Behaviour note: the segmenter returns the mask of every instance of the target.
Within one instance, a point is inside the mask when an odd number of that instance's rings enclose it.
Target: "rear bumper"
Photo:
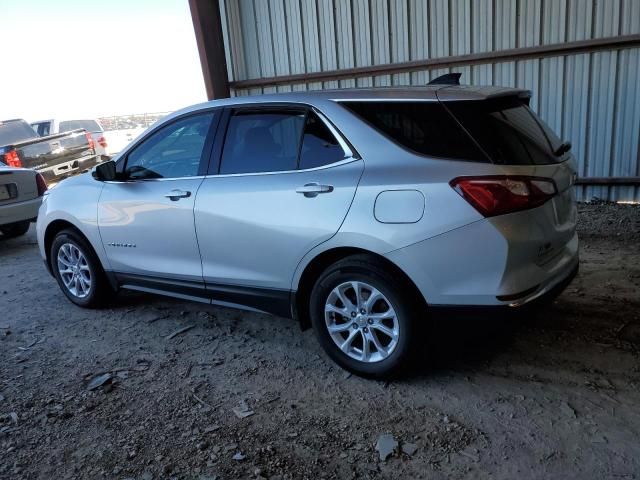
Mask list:
[[[101,161],[101,157],[97,155],[90,155],[59,164],[51,167],[47,167],[38,171],[44,178],[48,182],[59,181],[67,177],[80,172],[90,169]]]
[[[579,260],[578,255],[560,272],[546,283],[538,287],[532,292],[527,292],[527,294],[519,298],[515,298],[509,301],[506,306],[512,308],[520,307],[531,304],[542,303],[554,298],[561,293],[568,286],[578,273],[579,269]]]
[[[491,221],[484,219],[452,231],[389,253],[385,256],[405,272],[421,292],[428,305],[447,307],[518,307],[552,295],[574,276],[579,263],[578,238],[574,229],[568,229],[563,239],[558,241],[551,256],[539,256],[537,246],[546,244],[549,238],[546,232],[534,230],[543,223],[530,222],[515,223],[511,221],[510,235],[505,235],[505,229],[496,227]],[[517,236],[512,233],[519,232]]]
[[[569,273],[557,283],[550,285],[534,295],[532,295],[521,301],[500,305],[465,305],[461,306],[439,305],[430,305],[430,309],[437,314],[458,315],[462,317],[477,318],[480,316],[488,314],[503,314],[507,316],[512,313],[527,311],[531,311],[548,304],[561,294],[571,283],[579,272],[579,265],[577,264]]]
[[[42,201],[42,197],[37,197],[37,198],[11,204],[0,206],[0,225],[5,225],[22,221],[32,221],[37,217],[39,208]]]
[[[566,277],[562,278],[559,282],[527,298],[520,302],[514,302],[510,304],[496,305],[465,305],[461,306],[439,305],[430,305],[430,309],[433,314],[435,319],[449,319],[454,318],[472,320],[480,320],[489,318],[513,320],[516,314],[519,319],[521,314],[527,314],[549,304],[564,291],[577,275],[579,271],[579,265],[576,265],[569,273]]]

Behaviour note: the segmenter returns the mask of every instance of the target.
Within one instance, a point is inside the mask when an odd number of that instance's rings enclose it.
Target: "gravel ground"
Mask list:
[[[290,320],[132,293],[121,294],[111,309],[86,311],[69,304],[45,270],[38,255],[33,228],[24,238],[0,241],[0,478],[137,478],[268,478],[272,479],[323,478],[640,478],[640,363],[640,207],[601,204],[580,206],[581,273],[556,302],[536,317],[463,319],[451,317],[438,320],[436,350],[408,378],[390,383],[365,380],[347,374],[325,357],[310,331],[303,332]],[[386,461],[381,461],[375,446],[381,434],[391,434],[400,445]],[[91,390],[91,382],[105,374],[108,382]],[[194,327],[173,337],[169,334],[187,326]]]

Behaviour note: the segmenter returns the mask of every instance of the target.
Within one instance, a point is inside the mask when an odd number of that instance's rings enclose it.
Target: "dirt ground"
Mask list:
[[[302,478],[639,478],[640,466],[640,207],[602,204],[580,206],[581,272],[555,304],[535,317],[465,319],[448,317],[438,320],[436,350],[409,378],[388,383],[360,379],[339,369],[322,353],[311,331],[302,332],[291,320],[133,293],[121,294],[113,307],[100,311],[81,310],[68,302],[44,268],[38,254],[34,231],[19,239],[0,240],[0,478],[228,479],[233,478],[297,479]],[[382,462],[374,445],[387,432],[399,442],[398,451]],[[113,379],[90,391],[92,380],[105,373]],[[189,325],[194,327],[171,338],[170,334]]]

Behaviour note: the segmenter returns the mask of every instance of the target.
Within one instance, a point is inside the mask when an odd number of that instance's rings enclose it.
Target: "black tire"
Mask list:
[[[0,232],[7,238],[11,238],[20,236],[26,234],[29,229],[30,225],[30,221],[20,221],[22,222],[11,223],[13,224],[4,225],[0,228]]]
[[[357,375],[369,378],[385,378],[396,377],[405,372],[418,344],[426,345],[426,340],[421,333],[427,333],[428,322],[423,302],[416,299],[411,286],[388,268],[384,263],[372,256],[366,255],[354,255],[337,262],[325,270],[314,285],[310,300],[310,315],[312,324],[319,342],[327,354],[341,367]],[[386,358],[371,362],[365,362],[354,358],[341,350],[330,334],[325,316],[325,306],[330,299],[331,292],[338,286],[352,281],[361,282],[378,290],[394,310],[399,329],[397,342]],[[361,329],[366,332],[367,317],[363,313],[362,325],[355,326],[355,319],[351,326],[356,330]],[[339,315],[341,327],[352,321],[345,315]],[[366,333],[361,333],[362,337],[353,341],[363,343]],[[351,330],[338,334],[344,337],[349,337]],[[370,326],[369,331],[373,333],[375,327]],[[380,342],[380,335],[376,332],[376,336]],[[352,298],[355,290],[351,289]],[[365,352],[362,345],[360,351]],[[347,295],[349,290],[344,290]]]
[[[52,243],[50,254],[51,268],[60,288],[70,301],[79,306],[86,308],[97,308],[104,305],[114,297],[114,292],[109,282],[98,258],[90,244],[79,234],[75,230],[61,230],[55,237]],[[58,258],[59,250],[66,244],[70,244],[76,247],[83,255],[86,260],[86,264],[90,273],[91,285],[87,294],[82,297],[74,295],[66,286],[59,271]]]

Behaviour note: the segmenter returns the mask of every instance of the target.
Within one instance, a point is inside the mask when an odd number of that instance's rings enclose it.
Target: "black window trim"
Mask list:
[[[311,111],[316,114],[329,130],[330,132],[339,143],[345,153],[345,159],[350,158],[358,160],[363,159],[352,144],[330,119],[315,107],[310,107]]]
[[[259,102],[257,103],[242,103],[225,106],[219,125],[214,144],[214,149],[206,176],[217,176],[221,177],[234,176],[263,175],[268,175],[310,171],[328,168],[362,158],[357,151],[330,119],[314,106],[304,103],[278,102]],[[298,156],[295,170],[263,172],[252,172],[225,174],[220,173],[222,155],[231,116],[236,110],[279,110],[277,109],[305,112],[305,122],[299,139]],[[341,161],[308,169],[299,170],[300,160],[300,153],[308,112],[315,113],[325,125],[345,152],[345,158]]]
[[[201,178],[205,176],[213,155],[213,148],[224,111],[223,107],[212,107],[189,112],[177,116],[166,122],[162,122],[146,132],[141,138],[127,147],[126,152],[116,160],[116,169],[117,175],[122,179],[117,182],[164,181],[191,178]],[[196,176],[141,179],[130,179],[124,178],[129,155],[153,135],[163,129],[188,118],[214,113],[203,148]]]

